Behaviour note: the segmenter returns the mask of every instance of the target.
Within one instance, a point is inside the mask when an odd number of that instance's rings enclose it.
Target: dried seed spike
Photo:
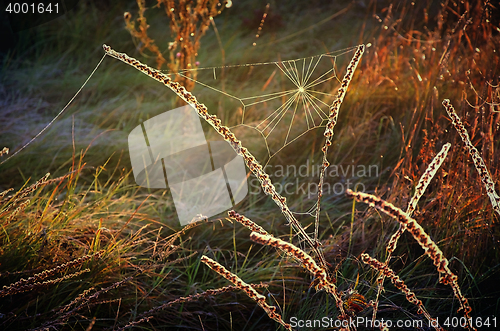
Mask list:
[[[136,321],[133,321],[122,327],[115,331],[120,331],[131,327],[148,321],[152,318],[155,313],[173,305],[187,302],[196,300],[205,297],[218,295],[227,292],[233,292],[239,289],[237,286],[229,285],[231,286],[227,286],[215,289],[210,289],[205,291],[201,293],[190,295],[186,297],[182,297],[153,308],[145,312],[138,316]],[[257,288],[268,287],[268,284],[261,283],[259,284],[250,284],[253,288]]]
[[[425,191],[433,177],[434,177],[437,171],[441,166],[447,156],[449,150],[451,146],[451,143],[446,143],[432,161],[426,169],[424,173],[420,179],[415,189],[415,193],[411,200],[407,209],[407,214],[411,216],[413,212],[416,208],[417,203]]]
[[[71,176],[71,174],[75,171],[71,171],[73,172],[70,172],[65,175],[55,178],[48,180],[45,183],[45,185],[49,185],[56,182],[63,182],[61,181]]]
[[[203,292],[185,297],[181,297],[172,301],[168,303],[170,305],[191,301],[201,298],[209,296],[212,296],[227,292],[232,292],[238,289],[240,289],[236,286],[230,285],[228,286],[227,286],[215,289],[210,289]],[[261,283],[259,284],[252,284],[248,285],[255,289],[256,288],[266,288],[269,286],[266,284]]]
[[[346,316],[343,306],[343,302],[334,284],[330,280],[326,271],[325,268],[318,266],[311,256],[293,244],[271,236],[269,235],[263,235],[256,232],[251,232],[250,239],[261,244],[271,246],[282,250],[298,259],[309,272],[313,274],[315,278],[319,280],[317,287],[320,289],[324,288],[327,292],[333,295],[336,301],[337,306],[340,312],[342,317]]]
[[[17,204],[29,194],[37,189],[41,186],[46,184],[47,180],[51,173],[47,173],[46,175],[41,178],[36,182],[30,186],[17,192],[16,193],[13,197],[13,201],[8,204],[7,207],[0,211],[0,216],[3,216],[7,214],[13,208],[17,206]]]
[[[270,234],[257,224],[252,221],[246,217],[242,215],[239,214],[233,210],[227,211],[230,218],[235,220],[243,225],[249,229],[253,232],[255,232],[259,233],[263,235],[270,235]]]
[[[3,199],[4,196],[11,191],[15,190],[12,188],[8,188],[10,189],[7,189],[1,193],[0,194],[0,199]]]
[[[489,197],[494,211],[500,215],[500,197],[495,190],[495,185],[487,168],[477,149],[474,146],[470,140],[468,133],[456,112],[449,99],[444,99],[442,103],[451,119],[454,126],[458,132],[468,151],[471,157],[483,183],[486,189],[488,197]]]
[[[434,320],[432,318],[425,308],[421,300],[416,297],[416,296],[406,285],[392,269],[388,267],[386,263],[383,263],[365,253],[361,253],[361,259],[363,262],[382,274],[386,277],[389,277],[394,285],[405,294],[407,300],[411,303],[415,304],[418,308],[421,313],[431,322]],[[434,329],[443,331],[444,330],[441,326],[437,325]]]
[[[40,284],[44,285],[48,282],[41,283],[41,281],[54,275],[66,269],[74,267],[80,265],[94,257],[99,258],[103,255],[103,250],[94,254],[86,255],[73,260],[55,267],[51,269],[45,270],[30,277],[26,279],[22,278],[22,279],[8,286],[4,286],[2,290],[0,290],[0,297],[8,295],[15,293],[19,293],[19,290],[24,289],[20,292],[25,292],[27,287],[29,291],[30,286],[34,286],[36,284]]]
[[[266,236],[271,236],[272,238],[272,235],[270,234],[257,224],[252,221],[244,216],[237,213],[233,210],[227,212],[230,218],[235,220],[243,225],[252,231],[263,235]],[[285,251],[285,252],[289,257],[294,258],[296,257],[294,255],[290,253]]]
[[[325,270],[319,267],[312,257],[302,250],[296,246],[291,243],[282,240],[268,235],[263,235],[256,232],[251,232],[250,239],[256,242],[260,243],[264,245],[268,245],[273,247],[278,248],[292,255],[300,261],[308,271],[309,271],[316,277],[326,282],[327,278],[327,274]]]
[[[331,146],[331,142],[333,134],[333,130],[337,121],[339,109],[344,99],[349,84],[365,50],[365,45],[360,45],[354,55],[346,70],[346,73],[342,81],[341,87],[338,90],[335,99],[330,108],[329,119],[324,134],[325,138],[325,144],[322,149],[323,153],[323,160],[320,172],[320,178],[318,186],[318,197],[316,206],[315,227],[315,232],[314,239],[317,243],[318,237],[320,209],[320,204],[323,192],[322,189],[324,182],[325,171],[329,164],[327,159],[328,147]]]
[[[265,296],[258,293],[253,287],[246,283],[237,276],[229,271],[224,267],[217,262],[204,255],[203,255],[200,260],[213,270],[231,282],[237,287],[242,290],[252,299],[257,302],[258,305],[265,310],[269,317],[279,323],[288,330],[292,330],[290,324],[285,323],[282,318],[280,314],[276,312],[276,307],[268,305],[265,300],[266,300]]]
[[[117,52],[106,45],[102,45],[106,54],[123,62],[132,66],[138,70],[168,87],[180,98],[193,107],[197,112],[199,116],[208,122],[224,139],[230,144],[237,154],[242,156],[247,166],[257,178],[260,182],[264,192],[269,195],[280,209],[287,220],[309,245],[315,253],[323,266],[326,266],[326,262],[322,253],[318,248],[314,241],[310,238],[289,208],[286,203],[286,199],[277,192],[268,175],[264,170],[262,166],[248,150],[242,146],[241,141],[237,139],[228,127],[220,125],[221,121],[214,115],[209,114],[206,106],[197,101],[196,97],[178,83],[173,81],[170,77],[155,69],[151,68],[126,54]]]
[[[54,279],[41,282],[35,282],[25,283],[19,286],[5,286],[0,292],[0,297],[4,297],[4,296],[17,294],[33,290],[44,286],[56,284],[66,280],[72,278],[76,277],[84,273],[90,272],[89,268],[84,269],[74,273],[70,274]]]
[[[62,315],[57,313],[57,319],[49,321],[45,323],[38,329],[47,330],[52,328],[56,329],[56,325],[62,327],[66,325],[68,319],[80,310],[84,308],[88,309],[91,305],[100,304],[96,300],[100,295],[107,292],[120,286],[124,283],[129,281],[134,277],[128,277],[120,281],[116,282],[109,286],[100,290],[85,298],[80,297],[80,302],[76,302],[77,306],[70,310],[65,312],[64,306],[63,308]],[[90,290],[83,292],[87,295]]]
[[[10,188],[0,193],[0,201],[4,198],[6,194],[13,190],[13,188]]]
[[[166,242],[162,245],[161,251],[157,252],[156,255],[160,257],[164,256],[168,256],[180,246],[174,246],[173,244],[181,235],[185,234],[188,230],[193,228],[206,221],[202,218],[187,224],[180,230],[171,235],[170,236]]]
[[[442,146],[441,151],[437,154],[429,165],[424,173],[421,177],[416,187],[415,192],[408,206],[407,211],[408,216],[411,216],[419,200],[425,191],[428,185],[444,161],[451,145],[452,144],[448,143]],[[396,248],[397,242],[406,229],[405,225],[401,224],[396,233],[394,233],[390,239],[386,250],[388,253],[385,263],[388,267],[392,254]],[[379,284],[372,317],[375,321],[378,305],[378,299],[382,291],[385,277],[381,272],[376,282]]]
[[[439,272],[444,273],[450,272],[448,268],[448,262],[444,257],[442,252],[438,247],[425,232],[421,226],[413,219],[411,218],[404,212],[390,203],[372,195],[360,192],[354,192],[348,189],[346,192],[349,197],[353,197],[357,200],[368,204],[373,207],[375,207],[397,220],[407,228],[432,260],[437,267]],[[445,264],[442,263],[444,258]]]
[[[425,191],[427,187],[444,161],[447,155],[451,145],[450,143],[446,143],[442,148],[440,152],[436,155],[432,161],[426,169],[424,173],[421,177],[415,189],[415,193],[411,199],[406,212],[410,218],[413,213],[419,200]],[[387,247],[387,251],[390,255],[395,249],[399,238],[405,230],[405,229],[402,225],[399,230],[392,236]]]
[[[86,298],[95,288],[94,287],[90,287],[90,288],[85,290],[81,293],[73,300],[68,304],[59,309],[58,314],[62,314],[63,313],[76,304],[80,302]]]
[[[27,196],[30,193],[38,189],[38,188],[46,183],[48,178],[50,175],[50,173],[48,173],[45,175],[36,182],[29,187],[19,192],[18,191],[18,196],[16,198],[13,203],[15,203],[20,200]]]
[[[357,192],[347,189],[346,193],[349,197],[353,197],[357,200],[368,204],[373,207],[375,207],[390,216],[394,218],[403,225],[404,225],[424,250],[426,254],[430,257],[440,274],[440,282],[444,284],[449,284],[452,288],[456,297],[460,303],[459,311],[463,310],[469,328],[475,330],[471,323],[470,313],[471,309],[466,298],[462,294],[457,281],[458,277],[448,268],[449,261],[445,258],[443,253],[419,224],[400,209],[389,203],[375,196],[365,193]]]
[[[20,204],[19,205],[6,219],[7,223],[15,217],[18,213],[26,208],[30,202],[30,200],[28,199],[26,200]]]

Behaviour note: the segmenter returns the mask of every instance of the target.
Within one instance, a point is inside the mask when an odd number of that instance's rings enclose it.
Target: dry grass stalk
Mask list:
[[[204,255],[200,260],[213,270],[231,282],[237,287],[242,290],[262,308],[263,308],[269,317],[282,325],[286,330],[292,330],[290,324],[284,322],[280,314],[276,312],[276,307],[270,305],[266,303],[266,297],[260,294],[250,285],[246,283],[237,276],[229,271],[224,267],[217,262]],[[258,236],[260,234],[254,233]]]
[[[29,199],[28,199],[23,202],[9,215],[8,216],[6,220],[8,222],[14,218],[19,212],[23,210],[29,205],[30,201]]]
[[[48,177],[50,176],[50,172],[45,175],[36,182],[27,188],[21,190],[17,192],[16,193],[12,198],[13,199],[7,206],[7,207],[0,211],[0,217],[2,217],[8,214],[12,208],[16,207],[18,203],[28,195],[33,192],[37,190],[40,186],[46,185]],[[2,194],[6,194],[9,190],[2,192]]]
[[[184,257],[181,257],[174,260],[168,261],[167,265],[174,265],[186,260],[187,260],[196,255],[198,255],[198,252],[194,252]]]
[[[195,96],[178,83],[173,81],[170,77],[155,69],[151,68],[126,54],[117,52],[107,45],[103,45],[105,52],[110,56],[132,66],[152,78],[160,82],[172,90],[176,95],[195,109],[200,117],[207,121],[224,139],[235,151],[238,155],[242,156],[247,166],[257,178],[260,182],[264,192],[271,197],[281,210],[287,220],[308,244],[312,248],[322,265],[326,267],[326,262],[323,255],[316,244],[308,235],[288,207],[286,203],[286,198],[279,194],[262,166],[250,152],[245,148],[228,127],[221,125],[221,120],[215,115],[209,114],[205,105],[198,102]]]
[[[70,274],[54,279],[41,282],[32,282],[20,285],[16,283],[9,286],[5,286],[0,292],[0,297],[22,293],[40,288],[46,286],[56,284],[71,278],[77,277],[83,273],[90,272],[89,268],[84,269],[74,273]]]
[[[96,299],[102,294],[106,293],[112,290],[133,279],[133,277],[128,277],[120,281],[114,283],[107,287],[100,290],[96,292],[90,296],[82,303],[69,312],[67,313],[71,316],[74,312],[79,310],[85,306],[90,302],[91,302]]]
[[[10,188],[0,193],[0,201],[3,200],[3,199],[7,193],[8,193],[14,189],[12,188]]]
[[[100,295],[105,293],[120,286],[124,283],[129,281],[134,277],[130,277],[114,283],[111,285],[98,291],[87,297],[90,292],[92,288],[85,291],[69,304],[62,308],[56,315],[56,319],[44,323],[41,327],[33,330],[42,330],[57,329],[57,326],[61,326],[66,325],[69,318],[74,315],[83,308],[88,308],[94,305],[107,302],[107,301],[96,302],[96,300]],[[71,310],[66,309],[75,304],[79,304]],[[79,298],[78,302],[75,301]]]
[[[77,297],[68,304],[59,309],[58,314],[61,314],[67,311],[73,306],[83,301],[84,299],[96,288],[92,287],[88,289],[79,294]]]
[[[424,173],[421,177],[415,189],[415,193],[412,198],[408,206],[406,213],[411,216],[415,210],[418,202],[424,193],[432,179],[435,175],[447,156],[449,150],[451,146],[451,143],[446,143],[432,161],[426,169]]]
[[[462,123],[460,117],[456,113],[454,108],[449,99],[444,99],[442,103],[451,119],[454,126],[458,132],[468,151],[471,157],[489,196],[492,206],[494,211],[500,215],[500,197],[495,190],[495,185],[487,168],[477,149],[475,148],[470,139],[467,131]]]
[[[415,193],[409,203],[406,213],[411,217],[414,211],[419,200],[425,191],[430,182],[444,161],[448,153],[451,144],[447,143],[442,147],[441,151],[437,154],[429,165],[424,173],[421,177],[415,189]],[[387,247],[388,257],[385,263],[387,263],[391,255],[396,248],[397,242],[405,230],[404,225],[400,224],[400,228],[398,230],[391,238],[389,242]]]
[[[60,265],[48,270],[45,270],[26,279],[22,279],[8,286],[4,286],[0,293],[0,297],[11,295],[28,291],[41,286],[48,285],[59,282],[72,277],[75,277],[84,272],[79,272],[49,281],[42,282],[43,280],[48,278],[67,269],[75,267],[81,265],[94,257],[98,259],[103,255],[103,251],[101,251],[96,253],[83,256],[68,262]],[[89,271],[91,270],[85,269]]]
[[[45,183],[45,185],[49,185],[58,182],[60,183],[63,180],[70,177],[74,172],[71,172],[67,174],[59,177],[48,180]]]
[[[179,249],[179,246],[173,244],[179,237],[187,231],[197,226],[206,220],[202,219],[196,221],[189,223],[180,230],[171,235],[167,242],[163,244],[162,248],[156,251],[156,245],[153,251],[153,257],[157,257],[162,259],[167,257]],[[175,261],[170,264],[176,263],[181,261]],[[187,257],[188,258],[191,256]]]
[[[317,286],[318,289],[325,289],[325,291],[333,295],[340,313],[341,318],[345,318],[346,316],[342,299],[337,291],[336,287],[331,280],[326,271],[325,268],[318,266],[312,257],[302,250],[291,243],[282,240],[268,235],[263,235],[255,232],[251,232],[250,239],[261,244],[271,246],[282,250],[298,259],[309,272],[312,273],[319,282]]]
[[[33,192],[43,185],[45,185],[50,175],[50,173],[48,173],[45,175],[36,182],[29,187],[23,190],[16,193],[14,202],[13,203],[22,199],[32,192]]]
[[[228,292],[233,292],[239,289],[239,287],[232,285],[227,286],[215,289],[210,289],[205,291],[201,293],[190,295],[186,297],[182,297],[153,308],[145,312],[138,316],[138,320],[131,322],[121,328],[117,329],[117,331],[126,329],[139,324],[147,322],[152,318],[154,314],[164,309],[177,304],[199,300],[199,299],[217,295]],[[268,284],[261,283],[259,284],[250,284],[251,287],[256,288],[267,288]]]
[[[323,193],[322,189],[324,182],[324,178],[326,169],[329,165],[327,158],[328,148],[332,145],[333,130],[336,124],[340,107],[346,94],[350,82],[351,82],[355,70],[360,61],[365,49],[365,45],[360,45],[355,53],[348,66],[340,87],[337,92],[335,99],[330,108],[329,113],[329,119],[324,134],[325,138],[325,144],[322,149],[323,153],[323,159],[320,172],[320,178],[318,188],[318,196],[316,208],[315,229],[314,239],[317,244],[318,242],[319,221],[320,213],[320,204]]]
[[[406,298],[409,302],[414,304],[418,306],[418,313],[422,314],[431,322],[435,322],[425,308],[421,300],[417,298],[415,294],[407,287],[403,280],[400,279],[391,268],[388,267],[386,263],[383,263],[365,253],[361,253],[361,260],[377,271],[384,275],[384,277],[389,277],[394,285],[405,294]],[[444,330],[441,326],[437,325],[435,330]]]
[[[456,297],[459,301],[460,305],[459,311],[462,310],[469,324],[468,327],[475,330],[471,323],[470,313],[471,311],[467,298],[463,296],[457,281],[458,277],[450,270],[448,266],[449,262],[446,258],[443,253],[419,224],[404,212],[390,203],[383,200],[375,196],[365,193],[357,192],[347,189],[346,193],[349,197],[353,197],[357,200],[368,204],[380,210],[390,216],[394,218],[404,226],[412,235],[424,250],[426,254],[430,257],[440,274],[439,281],[444,284],[449,284],[452,288]]]
[[[257,224],[251,220],[244,216],[239,214],[232,210],[227,213],[228,214],[230,218],[235,220],[240,223],[253,232],[254,232],[267,236],[272,236],[274,235],[270,234]],[[284,251],[285,254],[294,259],[296,259],[294,255],[289,253],[289,252]]]
[[[447,156],[451,144],[449,143],[443,145],[441,150],[434,158],[421,177],[415,189],[415,193],[412,198],[409,204],[406,212],[410,218],[416,207],[418,202],[437,171],[441,166]],[[406,229],[404,225],[400,223],[398,231],[390,238],[387,248],[388,254],[385,263],[388,266],[392,255],[399,239]],[[378,299],[382,291],[385,277],[386,276],[381,272],[377,280],[378,285],[379,285],[373,311],[373,320],[375,320],[378,307]]]
[[[240,223],[253,232],[255,232],[264,235],[271,235],[266,231],[260,226],[246,217],[242,215],[239,214],[233,210],[229,210],[228,213],[229,217],[234,220]]]

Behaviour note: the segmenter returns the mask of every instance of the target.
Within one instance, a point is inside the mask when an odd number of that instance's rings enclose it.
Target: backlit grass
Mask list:
[[[498,297],[500,217],[492,205],[491,185],[499,191],[500,166],[499,9],[487,2],[429,1],[359,1],[344,6],[315,1],[294,5],[272,3],[258,39],[254,38],[266,6],[248,1],[235,2],[214,19],[219,37],[211,27],[200,41],[198,60],[203,67],[304,57],[363,44],[367,46],[340,107],[327,157],[330,166],[378,165],[378,177],[362,179],[368,194],[406,210],[426,169],[445,144],[450,143],[447,155],[425,189],[411,217],[418,225],[403,232],[392,255],[385,248],[400,225],[390,217],[343,194],[322,195],[318,232],[319,250],[324,257],[327,281],[303,268],[304,262],[283,252],[286,242],[311,255],[322,268],[321,259],[296,231],[298,225],[314,240],[315,218],[303,213],[316,204],[316,196],[290,195],[286,203],[299,224],[292,228],[269,195],[249,195],[235,210],[279,240],[274,247],[226,214],[180,228],[170,192],[138,187],[133,178],[126,141],[129,132],[142,121],[176,107],[179,99],[168,89],[121,62],[107,57],[87,86],[52,127],[24,151],[0,166],[0,285],[0,328],[8,330],[79,329],[118,329],[133,326],[138,329],[263,330],[284,329],[272,319],[291,324],[292,318],[303,319],[373,317],[393,320],[424,320],[438,317],[440,326],[449,331],[456,328],[444,324],[447,317],[463,317],[463,311],[456,312],[465,303],[455,297],[458,286],[471,308],[470,317],[493,318],[500,310]],[[12,154],[50,121],[79,88],[103,55],[102,43],[154,67],[155,58],[138,52],[125,26],[123,12],[137,13],[136,3],[112,4],[82,1],[73,13],[20,35],[18,45],[2,56],[0,84],[0,147],[7,146]],[[323,127],[281,151],[270,164],[321,164],[325,140]],[[466,146],[442,103],[449,99],[491,177],[490,188],[485,187]],[[147,2],[148,32],[168,59],[168,44],[172,39],[164,13]],[[255,288],[265,299],[259,304],[203,263],[207,257]],[[413,238],[422,228],[449,269],[451,287],[439,282],[444,267]],[[214,114],[229,121],[236,116],[195,87],[192,92]],[[271,182],[285,184],[296,180],[270,171]],[[342,78],[352,55],[339,59]],[[377,280],[382,269],[388,275],[381,292]],[[331,184],[348,180],[349,176],[325,178]],[[319,174],[298,180],[319,183]],[[398,278],[374,260],[387,263]],[[325,92],[336,95],[338,85]],[[330,281],[339,296],[331,295]],[[264,86],[253,86],[257,94]],[[420,302],[426,314],[419,314]]]

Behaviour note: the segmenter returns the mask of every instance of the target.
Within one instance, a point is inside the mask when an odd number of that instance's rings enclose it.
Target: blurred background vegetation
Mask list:
[[[248,283],[267,282],[268,303],[280,306],[285,322],[293,315],[301,319],[338,316],[333,299],[309,286],[312,279],[293,262],[270,249],[253,244],[248,238],[249,231],[228,221],[224,214],[181,231],[170,192],[138,188],[133,179],[126,142],[129,132],[141,122],[175,107],[179,101],[171,91],[121,62],[106,57],[94,76],[61,117],[47,131],[21,153],[0,166],[0,192],[14,187],[0,202],[0,285],[9,285],[82,256],[102,252],[72,267],[58,269],[51,283],[34,285],[25,291],[0,297],[0,328],[8,330],[59,328],[68,330],[118,328],[137,319],[145,311],[175,299],[228,284],[198,261],[201,254],[210,255]],[[473,310],[472,316],[492,317],[500,311],[499,216],[494,214],[484,188],[467,152],[440,103],[446,97],[454,104],[500,191],[500,90],[499,86],[500,12],[497,4],[486,1],[321,1],[270,2],[243,0],[222,8],[199,41],[196,59],[200,67],[296,59],[364,44],[368,46],[341,108],[329,159],[335,165],[379,165],[380,177],[365,179],[366,190],[405,209],[421,174],[446,141],[452,144],[451,152],[426,192],[414,216],[445,253]],[[158,53],[145,46],[142,36],[131,36],[131,23],[140,33],[139,6],[135,1],[80,1],[72,11],[57,19],[28,30],[13,33],[4,23],[0,71],[0,142],[11,149],[11,154],[37,134],[69,101],[103,56],[102,43],[156,67],[159,52],[166,59],[162,68],[179,69],[192,60],[171,66],[175,37],[163,6],[156,8],[157,1],[144,1],[147,35],[157,47]],[[358,260],[363,251],[384,261],[386,243],[397,227],[394,221],[357,203],[341,195],[324,196],[321,212],[321,239],[326,258],[336,273],[338,287],[344,291],[353,287],[369,301],[376,295],[375,274]],[[278,328],[262,310],[242,293],[232,292],[166,308],[140,327],[147,329],[261,330]],[[439,285],[436,269],[409,235],[402,236],[391,265],[435,317],[459,316],[451,288]],[[288,238],[291,234],[279,209],[264,194],[248,196],[236,209],[277,236]],[[321,157],[322,127],[281,151],[272,163],[301,165]],[[397,289],[388,283],[379,303],[379,318],[422,318]],[[229,121],[233,114],[217,100],[203,100],[204,93],[193,85],[193,92],[212,112]],[[292,211],[305,213],[314,200],[294,195],[288,199]],[[48,172],[57,180],[30,190],[30,186]],[[312,224],[312,217],[298,215],[304,226]],[[338,58],[341,70],[350,59],[348,55]],[[259,37],[255,37],[265,12],[267,16]],[[338,86],[333,86],[323,92],[334,94]],[[357,314],[371,317],[370,308]],[[26,187],[26,195],[13,195]],[[293,179],[271,178],[282,183]],[[253,87],[258,94],[263,85]]]

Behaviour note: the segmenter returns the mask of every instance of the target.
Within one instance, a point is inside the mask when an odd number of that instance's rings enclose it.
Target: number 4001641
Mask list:
[[[34,14],[52,13],[59,14],[59,3],[47,3],[49,4],[43,3],[8,3],[8,4],[5,10],[7,12],[10,14],[29,14],[27,13]]]
[[[470,324],[465,317],[447,317],[443,323],[443,326],[456,328],[457,327],[465,327],[472,324],[472,326],[480,328],[484,327],[487,328],[495,328],[496,330],[497,324],[497,317],[491,317],[493,318],[487,317],[481,317],[469,318]]]

